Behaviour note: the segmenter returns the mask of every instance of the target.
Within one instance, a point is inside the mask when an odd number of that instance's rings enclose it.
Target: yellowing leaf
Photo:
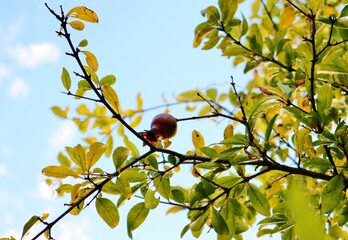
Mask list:
[[[123,163],[124,163],[130,153],[130,152],[127,148],[120,146],[115,149],[113,153],[113,162],[117,171]]]
[[[193,47],[196,48],[200,45],[205,35],[206,35],[210,32],[216,29],[212,27],[208,27],[208,28],[203,29],[200,31],[196,33],[193,44]]]
[[[100,80],[100,85],[103,86],[101,85],[107,84],[111,86],[112,85],[116,82],[116,77],[113,75],[108,75],[104,77]]]
[[[118,115],[120,112],[119,100],[116,92],[113,88],[106,84],[105,83],[102,87],[102,91],[103,95],[106,100],[111,106],[115,111]]]
[[[66,119],[67,118],[67,114],[68,114],[69,109],[67,106],[63,111],[60,107],[56,106],[52,106],[54,107],[51,107],[51,109],[56,116]]]
[[[62,74],[61,73],[61,78],[64,88],[69,91],[71,87],[71,79],[68,71],[63,67]]]
[[[195,148],[195,149],[199,149],[204,147],[205,146],[205,142],[203,137],[201,133],[199,131],[195,130],[192,133],[192,142]]]
[[[116,182],[116,188],[121,194],[125,199],[130,199],[132,196],[132,190],[130,184],[127,180],[125,180],[122,178],[118,178]]]
[[[119,213],[117,208],[114,203],[110,200],[106,198],[97,198],[96,201],[96,209],[100,217],[108,224],[110,228],[114,228],[118,225],[119,221]]]
[[[232,137],[234,133],[234,126],[231,124],[230,124],[226,126],[224,130],[224,139],[226,139]]]
[[[138,111],[142,110],[143,106],[143,101],[141,97],[141,95],[139,92],[137,95],[137,99],[136,97],[137,101],[137,110],[140,110]]]
[[[93,23],[98,23],[99,20],[97,15],[94,11],[83,6],[77,6],[70,10],[67,14],[68,17],[78,18],[78,19],[86,21]]]
[[[155,209],[158,205],[160,200],[158,200],[160,199],[155,197],[155,191],[149,190],[148,190],[145,195],[145,199],[144,203],[146,208],[151,209]]]
[[[79,145],[75,146],[73,150],[75,158],[78,158],[80,163],[81,163],[81,165],[83,172],[86,170],[86,155],[85,150],[82,146],[81,144],[77,144]]]
[[[80,51],[83,52],[85,54],[86,58],[86,62],[89,67],[95,72],[98,70],[99,66],[96,56],[91,52],[86,50],[82,50],[84,51]]]
[[[322,193],[322,211],[325,213],[329,213],[333,211],[341,201],[343,195],[344,185],[344,178],[341,173],[332,178],[325,186]]]
[[[88,40],[84,39],[81,41],[80,42],[78,46],[79,47],[86,47],[88,44]]]
[[[279,27],[280,29],[289,27],[290,26],[291,26],[295,18],[295,11],[293,7],[288,4],[285,4],[284,11],[284,12],[281,16],[279,23]]]
[[[94,142],[89,148],[89,150],[87,154],[87,162],[86,160],[87,169],[90,170],[93,165],[97,162],[106,150],[106,145],[103,144],[99,142]]]
[[[136,117],[135,118],[130,124],[131,127],[133,128],[137,127],[142,119],[142,115],[139,115]]]
[[[80,177],[79,176],[76,172],[69,168],[64,166],[46,166],[42,171],[42,172],[45,176],[59,178],[64,178],[70,176],[76,178]]]
[[[21,239],[28,234],[30,229],[39,222],[39,217],[35,215],[31,217],[26,223],[23,228],[22,235]]]
[[[69,22],[69,24],[73,29],[78,30],[80,31],[84,29],[85,26],[83,22],[75,20],[76,21],[73,21]]]
[[[128,213],[127,218],[127,225],[128,235],[131,239],[132,237],[132,231],[139,227],[143,222],[146,218],[149,212],[149,209],[146,208],[144,203],[142,202],[133,206]]]

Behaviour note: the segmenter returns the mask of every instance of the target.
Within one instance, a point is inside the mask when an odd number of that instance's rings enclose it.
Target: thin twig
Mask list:
[[[273,18],[270,11],[268,10],[266,5],[265,4],[263,0],[261,0],[261,2],[269,18],[269,19],[271,22],[276,32],[280,29],[278,27],[273,20]]]

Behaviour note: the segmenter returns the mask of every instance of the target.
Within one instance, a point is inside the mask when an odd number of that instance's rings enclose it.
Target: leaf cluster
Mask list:
[[[136,198],[140,200],[129,211],[127,217],[128,236],[132,239],[132,234],[160,204],[169,205],[168,214],[186,210],[188,223],[181,230],[181,238],[188,232],[198,239],[206,227],[215,231],[218,240],[243,239],[242,233],[255,223],[257,214],[262,215],[257,236],[280,234],[282,239],[347,239],[348,210],[346,192],[348,185],[347,161],[348,157],[348,126],[346,121],[348,81],[347,28],[348,5],[343,6],[341,1],[277,1],[255,1],[252,6],[251,18],[237,17],[239,0],[219,0],[217,6],[209,6],[200,13],[206,19],[196,27],[193,46],[208,50],[214,48],[220,49],[223,56],[232,59],[234,66],[243,64],[245,73],[252,72],[252,77],[243,91],[237,89],[233,76],[230,85],[223,93],[214,88],[199,90],[189,90],[176,96],[177,102],[172,104],[164,103],[163,108],[175,105],[184,105],[193,116],[188,118],[177,118],[177,122],[203,120],[225,120],[226,125],[219,142],[212,143],[194,128],[191,135],[193,148],[188,148],[185,154],[170,148],[169,139],[154,146],[135,130],[145,111],[141,95],[137,95],[137,106],[133,109],[123,110],[115,88],[116,76],[108,75],[99,79],[97,72],[99,68],[97,57],[90,50],[84,50],[88,42],[83,39],[76,48],[71,40],[68,26],[76,30],[83,30],[85,21],[95,23],[99,21],[96,13],[86,7],[76,7],[65,15],[62,9],[61,16],[48,8],[61,24],[58,34],[66,39],[71,51],[68,55],[75,59],[80,73],[74,72],[79,81],[72,80],[69,71],[63,67],[61,78],[66,94],[94,104],[94,110],[83,102],[76,110],[76,116],[72,118],[82,132],[99,131],[95,136],[86,138],[83,143],[67,148],[58,155],[59,165],[44,167],[43,174],[59,184],[58,195],[71,194],[71,200],[66,211],[57,219],[47,223],[44,217],[33,216],[24,227],[23,237],[38,220],[47,225],[34,239],[45,233],[50,238],[50,232],[55,223],[69,213],[77,215],[93,201],[100,217],[112,228],[117,226],[120,218],[118,210],[124,202]],[[189,168],[193,179],[189,187],[185,188],[176,184],[175,177],[182,168]],[[69,118],[69,109],[56,106],[51,109],[58,117]],[[103,169],[97,165],[102,158],[112,158],[114,169]],[[114,128],[124,143],[114,147]],[[130,141],[130,135],[136,138],[137,143]],[[75,85],[76,92],[70,92]]]

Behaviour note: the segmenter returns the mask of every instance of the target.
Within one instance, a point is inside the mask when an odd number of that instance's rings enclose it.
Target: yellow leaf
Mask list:
[[[120,113],[120,109],[119,100],[117,94],[113,88],[106,84],[105,83],[102,87],[102,91],[103,95],[106,100],[111,106],[115,111],[118,115]]]
[[[202,31],[197,32],[194,38],[193,47],[196,48],[200,45],[205,35],[206,35],[210,32],[214,30],[216,28],[210,27],[206,28],[201,30]]]
[[[91,114],[90,110],[88,108],[85,104],[82,104],[78,106],[76,110],[78,114],[83,115],[87,115]]]
[[[234,126],[231,124],[230,124],[226,126],[224,130],[224,139],[226,139],[233,136],[234,132]]]
[[[42,171],[42,172],[45,176],[59,178],[65,178],[69,176],[76,178],[80,177],[79,176],[76,172],[69,168],[64,166],[46,166]]]
[[[136,117],[135,118],[130,124],[131,127],[133,128],[137,127],[142,119],[142,115],[139,115]]]
[[[192,141],[195,148],[195,149],[199,149],[204,147],[205,145],[204,139],[202,135],[199,131],[195,130],[192,133]]]
[[[70,25],[73,29],[78,30],[80,31],[84,29],[85,26],[83,22],[75,20],[76,21],[73,21],[69,22]]]
[[[68,114],[69,109],[67,106],[63,111],[60,107],[56,106],[52,106],[54,107],[51,107],[51,109],[56,116],[66,119],[67,118],[67,114]]]
[[[89,51],[85,50],[84,50],[80,52],[83,52],[85,54],[86,58],[86,62],[89,67],[95,72],[98,70],[99,66],[97,59],[95,55]]]
[[[83,6],[77,6],[70,10],[67,15],[69,17],[78,18],[78,19],[94,23],[98,23],[99,20],[97,15],[94,11]]]
[[[284,11],[284,12],[281,16],[279,23],[279,28],[281,29],[286,28],[292,25],[292,24],[295,19],[295,12],[294,8],[289,5],[290,4],[285,4]]]
[[[80,163],[81,163],[82,171],[84,172],[86,169],[86,156],[85,149],[81,146],[83,145],[79,144],[78,145],[74,147],[73,151],[75,159],[76,158],[78,158]]]
[[[191,112],[196,110],[197,106],[196,105],[194,106],[190,106],[188,105],[185,107],[186,111]]]
[[[117,132],[119,136],[123,136],[124,134],[124,127],[121,123],[118,127]]]
[[[141,95],[139,92],[137,95],[137,110],[142,110],[143,106],[143,101],[141,97]]]
[[[103,144],[99,142],[94,142],[89,148],[89,150],[87,154],[87,162],[86,164],[89,171],[93,165],[97,162],[106,150],[106,145]]]

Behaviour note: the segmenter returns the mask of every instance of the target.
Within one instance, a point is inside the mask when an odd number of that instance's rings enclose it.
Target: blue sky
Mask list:
[[[77,69],[73,60],[63,54],[68,50],[66,42],[54,34],[59,27],[58,23],[45,7],[44,2],[35,0],[9,1],[0,10],[0,106],[1,113],[0,122],[0,203],[0,237],[13,235],[19,239],[24,223],[33,215],[40,215],[44,212],[49,212],[53,219],[65,209],[63,205],[69,198],[52,198],[50,189],[43,183],[44,177],[40,174],[43,167],[57,164],[56,155],[67,145],[73,146],[80,142],[81,137],[73,123],[59,119],[52,114],[49,107],[56,105],[63,107],[69,105],[72,110],[80,103],[60,92],[64,90],[60,81],[61,70],[63,66],[72,71]],[[170,103],[174,101],[174,95],[186,90],[206,87],[214,83],[221,91],[227,90],[231,74],[235,77],[238,86],[243,86],[248,77],[241,74],[240,70],[233,69],[231,60],[221,57],[218,51],[203,51],[192,47],[194,27],[204,20],[200,14],[201,10],[215,2],[206,0],[152,1],[119,1],[104,0],[98,1],[47,1],[50,7],[58,11],[61,3],[66,11],[77,5],[85,5],[98,13],[100,20],[99,24],[86,24],[86,29],[82,32],[74,32],[72,37],[75,43],[85,38],[89,41],[88,49],[97,55],[100,65],[99,76],[113,74],[117,76],[116,88],[122,105],[126,108],[135,106],[135,97],[137,92],[141,92],[145,108],[162,104],[161,97],[163,92]],[[126,226],[126,212],[135,202],[130,202],[120,209],[121,219],[119,226],[115,229],[111,229],[99,219],[93,206],[89,207],[78,216],[67,216],[53,229],[53,236],[59,240],[82,239],[86,240],[99,239],[127,239]],[[166,205],[150,212],[147,221],[134,232],[134,239],[178,239],[182,228],[188,223],[185,212],[165,217]],[[178,151],[184,151],[193,147],[190,141],[192,129],[198,129],[212,143],[222,137],[216,135],[216,129],[223,129],[223,124],[219,125],[209,122],[182,123],[171,148]],[[148,128],[152,117],[159,112],[147,112],[139,131]],[[172,109],[176,117],[186,117],[191,115],[178,106]],[[203,239],[214,239],[214,233],[204,233]],[[194,239],[188,232],[183,239]],[[36,233],[41,228],[36,228],[31,232]],[[246,11],[251,4],[245,3]],[[182,172],[182,177],[190,172]],[[120,138],[117,143],[122,144]]]

